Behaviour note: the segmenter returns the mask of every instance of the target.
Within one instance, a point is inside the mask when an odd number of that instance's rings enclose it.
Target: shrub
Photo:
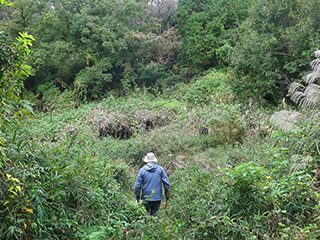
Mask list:
[[[286,95],[285,87],[295,79],[299,79],[303,73],[307,70],[308,61],[313,45],[317,43],[318,35],[317,27],[319,24],[319,18],[313,15],[319,12],[319,6],[314,6],[313,1],[287,0],[277,0],[275,1],[263,0],[253,2],[249,12],[248,19],[241,24],[236,31],[236,45],[231,56],[231,64],[235,73],[233,79],[230,83],[233,91],[239,100],[244,102],[252,99],[258,102],[265,101],[272,104],[278,104],[282,98]]]
[[[225,101],[227,102],[232,101],[232,96],[231,91],[228,84],[229,75],[224,73],[214,72],[210,72],[195,82],[191,84],[186,86],[185,88],[181,88],[180,91],[182,96],[182,100],[184,100],[195,105],[202,105],[207,104],[218,101]]]
[[[225,144],[230,143],[241,142],[243,137],[245,133],[244,123],[240,117],[241,115],[239,111],[237,106],[233,105],[221,104],[216,104],[196,110],[192,111],[187,118],[184,123],[183,130],[188,134],[197,136],[206,135],[210,136],[212,144]]]

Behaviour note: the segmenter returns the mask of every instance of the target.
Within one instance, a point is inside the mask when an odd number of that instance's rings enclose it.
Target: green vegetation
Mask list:
[[[313,1],[285,0],[242,1],[238,0],[202,1],[195,5],[196,1],[149,1],[132,0],[38,1],[14,0],[9,2],[2,0],[0,12],[1,25],[0,44],[0,239],[22,239],[231,239],[318,239],[320,234],[319,109],[319,51],[315,51],[319,45],[319,11]],[[149,152],[154,152],[167,173],[171,184],[170,200],[166,209],[162,203],[158,218],[151,218],[145,214],[142,202],[136,203],[133,187],[139,168],[143,165],[142,158]],[[308,86],[299,83],[303,75]]]
[[[271,103],[276,103],[284,96],[286,87],[290,83],[296,80],[300,81],[310,68],[308,64],[311,60],[312,53],[319,47],[319,28],[320,20],[316,13],[320,11],[319,6],[314,6],[314,1],[286,0],[273,1],[265,0],[260,1],[254,1],[247,20],[237,29],[237,39],[231,63],[235,71],[235,78],[232,84],[234,92],[242,98],[251,98],[257,101],[263,98],[267,100]]]
[[[199,104],[189,97],[189,91],[206,86],[218,78],[228,80],[222,73],[210,73],[200,80],[176,93],[184,100],[178,102],[172,98],[156,97],[143,91],[137,91],[131,97],[123,98],[108,97],[99,103],[93,103],[71,110],[51,113],[39,114],[34,118],[10,125],[5,134],[7,159],[2,162],[1,180],[2,190],[1,236],[9,239],[24,238],[106,239],[110,238],[123,239],[178,239],[182,236],[192,239],[270,239],[297,238],[304,235],[314,240],[319,234],[319,202],[318,181],[315,176],[318,165],[317,129],[319,129],[317,118],[310,115],[310,124],[299,124],[301,131],[284,133],[267,123],[269,111],[261,118],[261,110],[254,106],[250,106],[250,112],[245,115],[239,105],[229,104],[230,98],[220,96],[229,94],[225,88],[204,105]],[[133,191],[134,181],[144,155],[150,151],[156,152],[161,162],[169,174],[172,187],[167,216],[162,206],[159,218],[155,221],[145,216],[142,205],[136,206]],[[125,130],[109,117],[111,113],[125,120],[136,132],[128,139],[116,139],[109,135],[98,137],[101,126],[108,128],[118,126],[119,132]],[[145,119],[154,119],[155,115],[163,117],[164,122],[150,129],[134,118],[136,111]],[[189,161],[179,164],[174,158],[179,155],[185,155]],[[201,91],[195,91],[202,100]]]
[[[228,62],[228,57],[232,49],[232,41],[230,38],[230,32],[240,24],[247,17],[248,0],[186,0],[180,0],[178,4],[178,8],[176,13],[178,34],[183,40],[181,47],[182,60],[185,64],[207,69],[213,67],[222,66]]]
[[[1,43],[0,61],[1,59],[0,86],[0,115],[0,125],[4,124],[4,122],[8,122],[12,117],[17,117],[22,114],[22,111],[26,108],[31,109],[28,102],[20,99],[19,94],[22,90],[24,85],[23,80],[28,77],[31,71],[31,67],[27,63],[27,57],[30,52],[30,47],[32,44],[33,37],[26,34],[19,33],[21,34],[16,40],[16,42],[10,41],[4,33],[0,32]]]

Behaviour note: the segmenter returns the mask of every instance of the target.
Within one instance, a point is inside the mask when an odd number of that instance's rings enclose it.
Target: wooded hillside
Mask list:
[[[1,0],[0,15],[0,239],[9,239],[265,239],[318,239],[320,235],[319,216],[320,185],[319,114],[320,44],[320,5],[308,0],[204,0],[200,1],[180,0],[102,0],[67,1]],[[141,200],[137,205],[133,187],[144,157],[149,152],[154,152],[172,184],[167,209],[163,199],[158,218],[147,216]]]

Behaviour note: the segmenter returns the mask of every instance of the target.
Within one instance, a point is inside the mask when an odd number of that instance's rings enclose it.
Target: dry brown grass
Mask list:
[[[96,126],[98,134],[101,137],[110,136],[116,139],[128,139],[132,137],[134,133],[145,130],[151,130],[157,128],[155,127],[163,126],[169,123],[168,117],[166,115],[159,113],[155,113],[148,110],[139,110],[133,115],[119,111],[106,112],[106,109],[100,106],[96,106],[88,115],[85,121]]]

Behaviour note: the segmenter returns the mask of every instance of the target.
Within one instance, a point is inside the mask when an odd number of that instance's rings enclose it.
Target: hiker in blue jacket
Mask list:
[[[149,214],[152,216],[157,216],[157,212],[160,206],[162,198],[162,183],[164,188],[165,192],[166,199],[169,200],[169,196],[170,188],[169,180],[163,168],[156,164],[157,159],[153,153],[148,153],[144,159],[145,165],[140,170],[136,180],[135,187],[135,195],[138,202],[140,199],[140,193],[142,188],[142,199],[145,201],[144,206]]]

